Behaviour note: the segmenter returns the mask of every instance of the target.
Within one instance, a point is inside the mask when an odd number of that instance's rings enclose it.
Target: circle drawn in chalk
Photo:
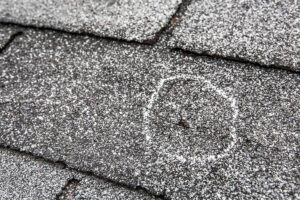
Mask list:
[[[217,153],[205,153],[205,155],[184,155],[183,151],[187,151],[184,147],[181,152],[173,152],[175,151],[168,152],[168,150],[164,151],[161,149],[159,149],[159,154],[167,157],[172,160],[183,162],[190,161],[199,163],[203,164],[207,162],[215,161],[215,160],[223,158],[229,155],[231,150],[233,149],[237,141],[236,128],[235,130],[234,124],[237,118],[239,110],[236,104],[236,99],[230,96],[223,90],[213,85],[210,81],[200,76],[186,75],[178,75],[162,79],[158,83],[156,89],[149,99],[148,105],[144,108],[143,115],[144,124],[143,125],[143,130],[142,132],[145,137],[145,143],[149,144],[153,143],[155,136],[151,128],[151,124],[152,122],[151,117],[153,110],[154,105],[158,102],[160,92],[166,83],[171,82],[177,80],[190,80],[202,83],[205,87],[207,89],[211,91],[218,96],[225,100],[231,110],[230,114],[231,116],[231,122],[233,125],[228,126],[228,134],[231,138],[231,142],[228,142],[227,146],[222,149]],[[180,121],[175,125],[179,125],[185,128],[189,128],[189,124],[181,118]],[[177,107],[172,101],[169,104],[170,107]],[[163,149],[168,149],[170,145],[166,145]],[[178,135],[176,133],[174,137],[175,140]],[[146,151],[150,151],[149,149]]]

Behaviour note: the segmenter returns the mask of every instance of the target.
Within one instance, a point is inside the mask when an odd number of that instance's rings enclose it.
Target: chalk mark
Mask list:
[[[187,75],[183,74],[161,79],[158,83],[156,89],[152,94],[149,100],[148,104],[143,110],[143,128],[142,133],[145,137],[145,143],[151,144],[152,134],[149,129],[149,125],[151,122],[150,115],[152,108],[154,104],[158,99],[159,93],[162,88],[166,82],[178,79],[195,80],[204,82],[207,86],[206,87],[215,91],[217,94],[225,99],[229,102],[233,112],[232,118],[233,126],[231,126],[231,130],[230,135],[233,139],[226,149],[222,151],[222,153],[217,155],[211,154],[206,155],[202,156],[190,156],[188,159],[194,163],[198,163],[205,164],[206,162],[210,162],[229,156],[230,152],[234,147],[237,141],[237,137],[235,125],[239,112],[236,99],[232,96],[228,95],[225,91],[213,85],[210,80],[206,80],[204,77],[192,75]],[[165,153],[168,158],[177,160],[184,163],[187,159],[180,155],[175,154],[171,154]],[[146,150],[146,154],[147,152],[149,150]]]

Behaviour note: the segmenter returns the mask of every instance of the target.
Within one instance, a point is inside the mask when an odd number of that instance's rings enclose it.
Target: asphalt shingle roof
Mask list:
[[[99,178],[72,170],[64,167],[60,164],[51,163],[45,160],[4,148],[0,148],[0,199],[32,199],[30,200],[39,199],[97,199],[101,198],[102,200],[107,199],[144,199],[158,199],[140,190],[133,190]]]
[[[234,197],[235,193],[231,192],[233,186],[240,197],[250,198],[254,194],[259,198],[280,196],[287,199],[295,191],[297,175],[293,172],[297,169],[297,146],[299,142],[297,121],[299,114],[299,86],[300,80],[297,74],[281,70],[259,68],[253,65],[202,57],[188,56],[162,48],[108,41],[102,39],[60,34],[53,32],[28,30],[12,44],[0,59],[3,87],[1,91],[1,127],[0,142],[13,147],[56,161],[61,161],[72,167],[100,175],[121,183],[145,188],[157,195],[164,195],[169,198],[190,198],[194,196],[211,198],[215,195]],[[277,188],[278,184],[288,184],[290,189]],[[264,178],[256,177],[258,168]],[[222,179],[216,179],[215,174],[221,173]],[[246,191],[252,186],[251,194]],[[277,185],[274,190],[270,185]]]
[[[7,25],[0,25],[0,96],[0,199],[22,199],[22,195],[35,199],[53,198],[60,199],[117,199],[121,197],[125,199],[294,199],[300,199],[299,170],[300,90],[298,34],[300,29],[290,24],[298,24],[297,7],[286,8],[291,2],[282,3],[281,9],[278,1],[260,2],[249,1],[242,3],[227,0],[221,8],[220,1],[185,1],[173,16],[180,1],[127,1],[62,1],[45,1],[21,0],[14,4],[8,1],[0,1],[0,21]],[[236,27],[234,35],[228,40],[220,36],[232,27]],[[252,37],[253,42],[245,47],[240,37]],[[239,9],[257,12],[251,18]],[[292,29],[283,29],[288,36],[282,35],[278,28],[288,26]],[[125,18],[124,26],[114,19]],[[144,44],[155,39],[159,39],[154,45]],[[232,61],[241,57],[245,62]],[[267,16],[268,21],[257,22]],[[241,18],[242,14],[246,23],[242,25]],[[48,27],[47,29],[35,28],[31,26]],[[7,188],[7,184],[11,188],[15,187],[17,192]],[[104,11],[91,12],[90,8]],[[251,31],[254,26],[263,28]],[[270,51],[262,51],[265,47]]]
[[[252,0],[248,1],[232,0],[194,0],[189,6],[173,32],[173,36],[170,42],[170,46],[187,50],[202,54],[215,55],[230,58],[240,59],[257,63],[267,66],[273,65],[296,71],[300,71],[300,11],[299,2],[293,0],[289,1],[279,1],[273,0],[269,1],[261,0],[263,1]]]
[[[140,42],[147,41],[149,42],[155,40],[158,32],[165,27],[181,2],[181,0],[121,0],[87,0],[83,1],[63,0],[50,0],[44,1],[22,0],[10,0],[8,1],[0,1],[0,21],[5,22],[11,22],[25,25],[29,25],[41,27],[49,27],[67,31],[83,33],[91,33],[99,36],[110,37],[121,39],[138,41]]]
[[[13,151],[5,149],[0,148],[0,199],[54,199],[61,189],[66,183],[72,174],[66,170],[62,169],[62,168],[46,162],[41,159],[33,158],[27,155],[17,153]]]

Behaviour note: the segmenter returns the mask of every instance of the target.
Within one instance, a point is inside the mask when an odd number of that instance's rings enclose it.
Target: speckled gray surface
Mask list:
[[[66,189],[59,199],[69,200],[74,199],[82,199],[105,200],[116,200],[120,199],[133,200],[160,200],[154,196],[148,194],[141,190],[133,190],[129,188],[123,187],[107,181],[88,175],[81,174],[76,172],[74,181]]]
[[[56,163],[52,163],[44,160],[36,158],[31,155],[0,147],[0,199],[3,200],[13,199],[17,200],[26,199],[77,199],[121,199],[156,199],[155,197],[148,194],[141,190],[135,190],[121,186],[103,179],[65,168],[60,164]]]
[[[178,52],[173,52],[158,46],[152,47],[49,32],[28,31],[16,40],[0,59],[1,72],[0,77],[3,86],[0,90],[0,144],[7,145],[53,160],[59,160],[74,168],[89,171],[124,184],[142,187],[155,194],[174,199],[205,198],[231,198],[235,199],[258,198],[286,199],[299,197],[299,99],[300,79],[298,74],[282,70],[270,69],[216,59],[183,55]]]
[[[12,35],[16,33],[18,31],[15,28],[3,25],[0,24],[0,51],[3,48],[10,39]]]
[[[70,177],[71,179],[72,173],[66,170],[62,169],[62,166],[56,165],[46,162],[41,159],[37,159],[30,156],[6,149],[0,148],[0,199],[3,200],[16,199],[14,200],[27,199],[37,200],[42,199],[54,199],[61,189],[67,182]]]
[[[203,54],[216,55],[229,58],[240,59],[268,66],[272,65],[300,72],[300,5],[299,1],[293,0],[286,1],[272,0],[264,0],[260,1],[254,0],[247,1],[229,0],[194,0],[187,9],[184,16],[180,19],[178,25],[173,32],[173,37],[170,41],[170,46]]]
[[[86,0],[82,1],[66,0],[49,0],[45,1],[25,0],[2,0],[0,3],[0,21],[5,22],[11,22],[26,25],[31,25],[41,27],[49,27],[72,32],[87,33],[91,33],[99,36],[110,37],[121,39],[138,41],[141,42],[154,40],[158,32],[167,24],[181,2],[181,0],[120,0]]]
[[[124,188],[116,186],[110,183],[108,183],[100,179],[85,177],[85,178],[81,180],[79,184],[74,193],[74,199],[99,199],[104,200],[123,199],[127,199],[129,200],[142,199],[148,200],[153,199],[151,200],[157,199],[153,196],[150,196],[146,194],[141,191],[140,192],[132,191],[127,188]]]

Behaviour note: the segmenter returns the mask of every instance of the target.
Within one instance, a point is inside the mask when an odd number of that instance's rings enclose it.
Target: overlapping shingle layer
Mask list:
[[[0,1],[0,21],[40,27],[45,27],[58,29],[67,31],[83,33],[91,33],[99,36],[110,37],[121,39],[138,41],[140,42],[147,41],[149,42],[154,40],[161,29],[165,27],[181,2],[181,0],[121,0],[87,0],[83,1],[67,0],[49,0],[45,1],[23,0]]]
[[[60,192],[62,187],[66,184],[67,180],[71,177],[71,173],[52,164],[41,160],[42,159],[31,158],[30,156],[16,153],[12,151],[0,148],[0,199],[54,199],[59,192]]]
[[[163,1],[141,0],[76,1],[70,0],[60,1],[56,0],[40,1],[27,0],[15,1],[0,1],[0,22],[5,22],[0,29],[0,199],[50,199],[199,199],[299,199],[299,139],[300,93],[299,61],[299,9],[294,1],[207,1],[189,0],[180,5],[181,0]],[[144,45],[159,38],[155,45]],[[32,26],[64,30],[37,29]],[[181,7],[170,21],[179,4]],[[10,24],[21,24],[22,28]],[[188,53],[179,49],[195,52]],[[75,32],[79,34],[70,34],[66,32]]]
[[[103,179],[75,171],[64,167],[60,164],[53,163],[22,153],[4,148],[0,148],[0,199],[30,199],[34,200],[43,199],[110,199],[117,199],[121,198],[126,199],[156,199],[155,197],[139,190],[134,190],[115,184]]]
[[[133,189],[108,182],[108,181],[87,175],[82,174],[78,173],[74,173],[74,177],[79,180],[79,181],[70,187],[65,191],[65,195],[61,195],[67,199],[108,199],[106,200],[115,199],[126,199],[133,200],[137,199],[148,200],[159,200],[161,199],[154,196],[150,195],[139,189]]]
[[[249,1],[227,0],[215,0],[211,1],[205,0],[194,0],[188,7],[183,17],[179,20],[179,24],[173,32],[173,37],[170,43],[172,47],[180,48],[202,54],[215,55],[221,56],[227,58],[241,59],[243,60],[261,64],[265,66],[273,66],[282,67],[300,72],[300,11],[299,2],[294,0],[288,1],[261,1],[253,0]]]
[[[285,199],[297,193],[297,145],[299,144],[297,116],[299,116],[299,78],[297,74],[281,70],[259,68],[255,66],[216,59],[188,56],[162,48],[116,42],[94,38],[62,34],[46,31],[35,31],[27,30],[23,36],[16,39],[14,44],[0,57],[1,77],[4,86],[1,90],[1,143],[56,161],[62,161],[75,168],[91,172],[131,186],[140,186],[156,194],[171,198],[180,198],[201,197],[212,198],[218,195],[232,197],[236,196],[249,198],[253,196],[261,198],[280,196]],[[287,185],[282,189],[281,184]]]

